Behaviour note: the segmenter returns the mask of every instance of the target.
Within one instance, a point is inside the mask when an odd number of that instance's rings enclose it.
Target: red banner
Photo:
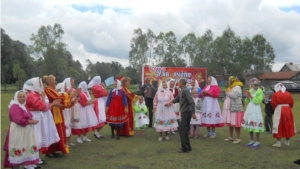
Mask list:
[[[144,84],[144,79],[145,77],[149,77],[151,80],[152,81],[157,81],[159,82],[165,80],[171,79],[175,79],[177,83],[179,80],[179,79],[183,78],[187,79],[188,83],[192,82],[191,81],[191,79],[197,79],[198,83],[203,82],[206,80],[206,76],[207,70],[206,68],[195,68],[175,67],[160,67],[144,66],[143,69],[142,81]]]

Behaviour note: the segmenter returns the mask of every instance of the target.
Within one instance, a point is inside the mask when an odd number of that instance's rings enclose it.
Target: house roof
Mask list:
[[[254,74],[255,70],[253,69],[248,69],[244,70],[244,75],[247,76],[252,76]],[[270,73],[271,71],[272,70],[264,69],[263,69],[261,73],[261,74],[266,73]]]
[[[290,79],[297,74],[300,73],[300,71],[287,71],[285,72],[279,72],[265,73],[260,76],[259,75],[259,79],[266,79],[281,80],[288,80]]]
[[[285,66],[287,66],[290,70],[291,71],[300,71],[300,64],[288,63],[286,63],[281,69],[280,71],[282,71]]]

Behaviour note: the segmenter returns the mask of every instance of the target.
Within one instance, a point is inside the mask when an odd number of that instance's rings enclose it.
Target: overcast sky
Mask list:
[[[107,62],[114,61],[118,61],[124,66],[129,66],[128,55],[130,48],[130,40],[132,37],[134,29],[140,28],[146,31],[149,27],[155,33],[173,31],[179,40],[184,36],[190,32],[195,32],[197,36],[201,36],[207,29],[211,29],[215,36],[219,36],[229,26],[234,30],[237,35],[243,38],[247,37],[251,38],[254,34],[263,34],[266,39],[271,43],[275,50],[276,57],[273,70],[277,71],[281,68],[283,64],[289,62],[300,63],[300,0],[1,0],[1,26],[13,40],[19,40],[28,45],[30,44],[30,37],[32,33],[36,33],[41,25],[53,25],[57,23],[61,24],[65,32],[62,40],[68,45],[68,49],[72,54],[75,60],[79,60],[85,68],[86,63],[85,60],[89,58],[92,62],[101,61]]]

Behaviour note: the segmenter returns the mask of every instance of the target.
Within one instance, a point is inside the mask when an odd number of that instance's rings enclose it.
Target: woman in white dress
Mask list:
[[[173,106],[165,106],[165,104],[174,99],[173,94],[168,88],[167,83],[168,82],[163,81],[160,85],[153,101],[154,104],[153,109],[153,113],[155,113],[155,123],[154,127],[156,128],[156,132],[159,132],[160,134],[158,141],[162,141],[162,133],[165,132],[165,139],[169,141],[168,132],[168,131],[172,131],[177,130],[178,125],[177,120],[176,114],[174,112]]]
[[[215,138],[216,136],[215,128],[218,127],[223,127],[224,125],[221,113],[220,107],[218,102],[218,98],[220,94],[220,89],[216,80],[214,77],[210,76],[207,81],[207,84],[204,88],[200,95],[201,98],[203,98],[202,107],[202,116],[201,120],[202,126],[208,127],[207,128],[207,134],[202,137],[206,137]]]
[[[80,125],[81,125],[79,129],[75,129],[79,131],[78,134],[77,142],[79,143],[83,143],[84,140],[85,141],[90,142],[91,140],[87,138],[86,134],[98,128],[98,121],[95,112],[93,108],[93,103],[94,105],[95,100],[92,100],[87,88],[87,83],[84,81],[80,83],[78,87],[79,88],[81,89],[80,96],[80,100],[78,101],[80,109]],[[84,135],[84,136],[83,140],[81,139],[80,135]]]
[[[67,135],[67,143],[69,147],[71,146],[75,146],[75,144],[71,142],[71,135],[74,134],[74,135],[77,134],[73,132],[73,128],[77,126],[81,126],[80,123],[80,113],[79,104],[77,101],[79,100],[80,96],[76,94],[74,98],[71,100],[75,101],[73,106],[70,108],[64,108],[67,109],[69,111],[70,115],[70,119],[69,123],[71,132],[69,136],[68,137],[68,133],[66,133]],[[63,83],[67,84],[66,85],[66,91],[72,93],[76,93],[75,85],[75,81],[73,78],[69,77],[69,78],[64,79]]]
[[[59,141],[60,139],[56,129],[52,113],[48,110],[53,106],[55,106],[60,107],[61,105],[59,100],[54,101],[52,104],[47,103],[45,99],[48,99],[43,90],[43,84],[40,78],[39,77],[35,77],[26,81],[22,89],[28,92],[26,99],[26,106],[32,115],[34,120],[38,120],[39,122],[38,124],[34,126],[35,135],[37,140],[37,147],[41,153],[42,152],[46,150],[50,147],[50,145]],[[40,159],[38,164],[45,164],[45,162]],[[27,168],[27,166],[24,167]]]
[[[100,130],[105,126],[106,122],[106,116],[105,109],[107,98],[108,93],[106,89],[106,87],[104,83],[101,83],[101,78],[100,76],[96,76],[89,82],[88,87],[89,89],[90,87],[96,101],[94,103],[93,107],[97,117],[98,123],[98,127],[95,131],[94,137],[98,139],[100,139],[105,138],[100,134]]]
[[[249,91],[245,91],[246,98],[246,102],[250,102],[248,103],[244,116],[242,127],[249,132],[251,141],[245,145],[252,148],[256,148],[260,147],[260,133],[264,132],[264,125],[263,123],[264,121],[260,104],[261,104],[264,97],[264,94],[261,88],[259,88],[260,81],[256,78],[252,78],[250,81],[250,89]],[[254,133],[256,133],[256,143],[254,140]]]

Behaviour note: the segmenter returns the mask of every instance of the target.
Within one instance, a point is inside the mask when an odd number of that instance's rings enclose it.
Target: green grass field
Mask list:
[[[77,145],[70,148],[70,154],[57,158],[48,158],[43,155],[40,157],[46,160],[48,164],[43,166],[44,169],[83,169],[97,168],[104,169],[109,168],[132,169],[152,169],[156,168],[163,169],[196,169],[203,168],[208,169],[221,168],[225,169],[260,168],[280,169],[295,168],[300,168],[300,166],[293,164],[293,161],[300,158],[300,138],[299,134],[291,139],[291,145],[287,148],[283,143],[281,148],[273,148],[272,145],[275,141],[271,134],[267,133],[261,134],[261,147],[257,149],[246,148],[245,145],[249,140],[249,133],[243,130],[241,134],[242,143],[235,145],[231,142],[225,142],[224,139],[228,137],[228,128],[225,127],[217,129],[217,137],[213,139],[201,137],[197,139],[191,139],[193,151],[188,153],[182,154],[176,152],[180,147],[180,143],[179,134],[171,135],[169,141],[158,142],[158,133],[155,132],[155,129],[145,129],[145,135],[126,138],[122,137],[121,140],[110,139],[110,128],[106,125],[101,133],[106,138],[102,140],[97,140],[93,137],[93,133],[89,133],[88,136],[93,142],[85,142],[82,144],[76,143],[76,136],[72,136],[72,142]],[[9,125],[8,112],[7,106],[14,94],[1,94],[1,146],[3,147],[6,134]],[[300,94],[293,94],[295,102],[293,111],[297,128],[300,130]],[[206,128],[200,128],[202,137],[206,132]],[[221,109],[223,106],[223,102],[220,102]],[[2,153],[2,161],[3,159],[3,151]],[[3,168],[3,164],[0,166]]]

